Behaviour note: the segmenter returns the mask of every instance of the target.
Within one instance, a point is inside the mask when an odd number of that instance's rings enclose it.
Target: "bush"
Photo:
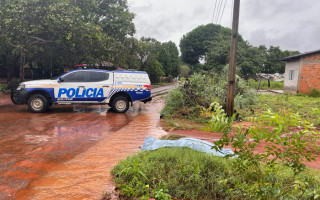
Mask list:
[[[270,169],[266,166],[261,164],[262,173],[257,173],[254,168],[245,168],[240,171],[235,167],[240,159],[229,159],[212,156],[186,148],[164,148],[154,151],[149,151],[140,153],[129,157],[125,160],[120,162],[112,171],[115,181],[123,196],[127,198],[133,199],[153,197],[157,199],[169,199],[169,196],[180,199],[297,199],[316,199],[320,193],[320,172],[308,168],[308,169],[297,175],[293,186],[291,183],[293,172],[291,169],[282,165],[277,165],[270,174]],[[265,182],[259,181],[261,179],[265,180]]]
[[[291,196],[287,196],[286,192],[295,187],[297,183],[305,185],[308,184],[300,181],[297,177],[306,167],[304,162],[309,162],[315,159],[320,152],[320,148],[317,143],[320,139],[318,131],[315,131],[315,127],[308,122],[303,120],[299,114],[295,114],[285,110],[278,113],[274,113],[269,109],[262,115],[256,118],[252,118],[254,125],[246,129],[242,129],[241,125],[234,131],[226,125],[216,120],[210,120],[207,126],[208,131],[215,131],[214,127],[224,125],[224,134],[219,140],[214,142],[214,147],[217,151],[221,150],[224,146],[230,145],[234,150],[234,154],[237,158],[234,166],[236,171],[243,172],[251,168],[254,172],[252,175],[259,178],[257,181],[259,187],[251,188],[256,193],[256,197],[260,199],[266,198],[265,192],[270,192],[279,198],[291,198]],[[287,182],[285,187],[281,190],[275,188],[269,180],[274,174],[279,164],[289,167],[292,172],[291,179]],[[259,153],[255,153],[256,147],[263,145],[264,152]],[[314,193],[315,196],[320,193]]]
[[[0,82],[0,92],[5,93],[10,93],[10,89],[9,91],[7,84],[1,84]]]
[[[313,97],[320,97],[320,90],[319,90],[315,88],[311,89],[309,94],[308,95],[308,96]]]
[[[199,122],[205,121],[199,117],[200,112],[203,107],[208,108],[212,102],[216,102],[224,107],[226,103],[227,83],[227,69],[223,73],[219,74],[213,74],[208,72],[201,74],[195,74],[182,85],[179,86],[173,90],[169,94],[166,100],[166,105],[162,111],[162,115],[165,117],[171,117],[182,116],[194,121]],[[235,104],[236,108],[243,108],[256,103],[256,92],[248,86],[246,82],[237,76]]]

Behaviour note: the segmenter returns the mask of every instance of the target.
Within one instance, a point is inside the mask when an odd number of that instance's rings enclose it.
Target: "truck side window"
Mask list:
[[[104,81],[109,79],[109,73],[101,72],[88,72],[88,82],[95,82]]]
[[[85,82],[85,73],[84,71],[80,71],[78,72],[74,72],[67,75],[63,77],[64,82]]]

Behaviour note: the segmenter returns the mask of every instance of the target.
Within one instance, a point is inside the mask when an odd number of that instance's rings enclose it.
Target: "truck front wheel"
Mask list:
[[[129,102],[127,98],[122,96],[117,96],[119,97],[115,97],[111,104],[111,106],[112,110],[119,113],[123,113],[127,111],[129,108]]]
[[[27,104],[28,102],[28,107],[31,112],[38,113],[42,113],[47,111],[49,107],[49,103],[48,101],[43,95],[39,94],[34,94],[29,98]]]

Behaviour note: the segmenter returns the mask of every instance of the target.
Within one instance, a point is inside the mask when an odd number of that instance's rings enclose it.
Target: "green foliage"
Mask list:
[[[297,179],[297,175],[305,169],[305,163],[315,159],[320,152],[320,147],[315,143],[320,140],[319,132],[313,130],[315,129],[312,124],[302,120],[299,114],[295,114],[284,110],[279,113],[274,113],[269,109],[262,115],[257,118],[252,118],[254,125],[246,129],[239,127],[231,133],[231,129],[225,131],[223,135],[218,141],[214,142],[214,147],[217,151],[221,150],[224,146],[230,145],[234,151],[234,153],[237,157],[234,167],[240,172],[245,172],[248,168],[254,171],[253,177],[257,177],[257,185],[249,189],[256,198],[269,198],[272,196],[279,198],[289,198],[288,191],[300,184],[305,185],[305,183]],[[284,188],[280,190],[270,183],[270,176],[273,180],[276,167],[279,163],[291,168],[292,173],[290,179]],[[255,152],[256,148],[264,142],[264,152],[260,153]],[[211,128],[216,122],[210,122],[206,129],[213,131]],[[265,162],[265,166],[261,164]]]
[[[260,89],[263,90],[269,90],[267,89],[276,90],[283,90],[284,86],[284,82],[282,81],[270,81],[270,87],[268,87],[268,81],[264,80],[260,82]],[[252,79],[249,79],[248,81],[248,85],[253,88],[258,89],[259,85],[259,81],[256,81]]]
[[[125,40],[134,34],[135,28],[132,21],[134,16],[129,10],[126,0],[99,0],[87,1],[83,0],[75,1],[71,0],[61,1],[15,0],[11,1],[2,1],[0,9],[0,40],[6,54],[4,54],[8,61],[6,64],[10,77],[17,70],[14,66],[18,64],[19,58],[26,62],[20,65],[20,75],[23,80],[23,68],[25,64],[31,65],[38,62],[38,66],[42,66],[58,68],[58,66],[69,67],[79,63],[96,64],[105,61],[111,62],[116,65],[122,64],[123,60],[119,57],[124,57],[124,52]]]
[[[181,55],[184,62],[192,66],[199,64],[199,60],[205,59],[204,70],[212,70],[218,73],[223,70],[224,66],[229,63],[230,45],[230,40],[231,30],[220,25],[208,24],[199,26],[183,36],[180,42]],[[281,59],[298,53],[297,51],[283,51],[278,47],[271,46],[269,49],[262,45],[255,47],[250,44],[239,36],[238,42],[237,59],[237,64],[241,77],[245,79],[253,78],[256,79],[256,75],[261,72],[268,73],[284,73],[285,63],[281,61]]]
[[[180,78],[187,78],[188,77],[190,72],[190,68],[186,65],[182,65],[181,67],[180,65],[180,76],[179,74]]]
[[[201,111],[201,116],[204,117],[210,117],[209,121],[205,124],[205,128],[203,130],[206,132],[212,131],[215,132],[223,132],[230,131],[230,130],[232,126],[235,116],[234,114],[231,118],[227,117],[227,116],[221,105],[218,103],[212,103],[209,108],[205,109],[204,107],[202,113]]]
[[[266,62],[264,63],[264,67],[262,71],[264,73],[284,73],[285,71],[285,63],[280,60],[282,59],[296,54],[300,54],[299,53],[298,51],[291,51],[285,50],[287,51],[282,51],[279,46],[275,47],[274,46],[270,46],[269,49],[262,45],[261,44],[259,48],[264,51],[264,54],[266,58]]]
[[[171,200],[171,196],[172,195],[168,194],[168,189],[162,189],[155,191],[155,195],[154,196],[156,200]]]
[[[211,24],[206,24],[208,25],[203,25],[199,26],[183,36],[180,42],[180,46],[181,54],[183,62],[188,63],[186,64],[194,65],[198,64],[200,59],[203,58],[208,50],[208,46],[210,42],[215,42],[219,41],[222,37],[229,38],[230,41],[231,30],[228,28],[223,27],[219,25]],[[240,39],[241,41],[241,36]]]
[[[185,137],[185,136],[173,134],[171,134],[163,136],[159,139],[164,140],[177,140]]]
[[[310,97],[306,95],[297,95],[285,94],[277,95],[265,94],[261,94],[257,96],[258,101],[256,105],[252,105],[248,108],[239,109],[237,110],[240,115],[241,119],[246,119],[248,117],[256,117],[263,114],[265,110],[270,108],[275,111],[280,111],[278,110],[286,109],[294,113],[299,112],[302,118],[313,123],[318,126],[320,125],[320,99],[318,98]]]
[[[240,159],[228,159],[212,156],[186,148],[164,148],[154,151],[142,152],[136,155],[128,157],[126,160],[120,162],[112,171],[117,186],[125,197],[135,199],[142,196],[156,197],[155,195],[163,197],[169,195],[173,198],[182,199],[315,199],[320,193],[320,175],[319,171],[308,169],[296,175],[296,178],[292,185],[292,178],[293,172],[291,168],[280,165],[276,165],[272,169],[262,163],[260,168],[261,172],[252,167],[245,167],[240,170],[236,167],[239,166]],[[125,192],[134,190],[134,194]],[[139,173],[139,171],[144,174],[146,178]]]
[[[158,50],[157,50],[159,54],[158,59],[158,60],[162,65],[166,76],[169,77],[177,77],[179,74],[180,73],[179,52],[177,47],[176,44],[171,41],[163,43],[162,43]]]
[[[320,90],[319,90],[315,88],[311,89],[309,94],[308,95],[308,96],[313,97],[320,97]]]
[[[8,93],[11,91],[7,88],[7,84],[1,83],[0,84],[0,93]]]
[[[227,83],[227,70],[225,69],[222,74],[205,73],[199,74],[195,74],[190,78],[182,85],[178,87],[171,91],[167,97],[166,101],[166,105],[162,111],[162,113],[165,117],[176,116],[182,116],[190,119],[196,121],[203,121],[204,119],[200,118],[199,115],[202,107],[208,108],[212,102],[216,102],[223,106],[224,106],[226,101]],[[237,77],[236,91],[236,95],[235,102],[236,107],[241,108],[246,107],[255,103],[256,96],[256,92],[249,87],[241,78]]]

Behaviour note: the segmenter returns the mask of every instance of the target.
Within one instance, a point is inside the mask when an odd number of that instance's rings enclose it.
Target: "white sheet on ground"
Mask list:
[[[235,153],[230,149],[226,149],[224,148],[219,152],[212,148],[214,144],[209,142],[193,138],[183,138],[176,140],[162,140],[155,138],[151,137],[147,137],[144,142],[142,147],[141,148],[142,151],[154,150],[165,147],[186,147],[202,152],[214,155],[215,156],[219,156],[223,157],[228,154],[234,155],[233,154]]]

